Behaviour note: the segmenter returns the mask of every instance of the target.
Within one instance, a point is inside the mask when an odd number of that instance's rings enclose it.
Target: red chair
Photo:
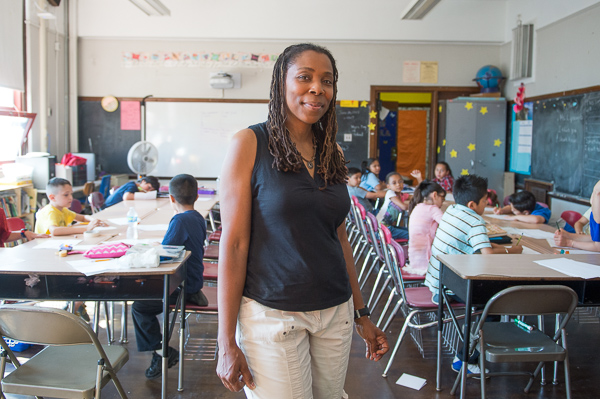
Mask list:
[[[563,211],[560,217],[563,220],[572,227],[574,227],[576,222],[580,220],[582,216],[579,212],[573,211]]]
[[[218,260],[219,254],[219,245],[217,244],[213,244],[205,246],[204,257],[204,259],[212,261],[214,261]]]
[[[7,222],[9,230],[12,231],[19,231],[24,228],[26,227],[25,222],[21,219],[17,217],[9,217],[11,218],[7,218]]]
[[[79,214],[81,213],[83,209],[82,205],[80,201],[76,199],[73,199],[71,206],[68,208],[72,211]]]

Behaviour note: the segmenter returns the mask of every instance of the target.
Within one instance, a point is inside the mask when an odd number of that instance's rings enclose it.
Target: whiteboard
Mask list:
[[[222,164],[228,149],[231,138],[235,133],[252,125],[266,121],[268,114],[268,103],[232,103],[210,102],[154,102],[148,101],[146,105],[146,140],[151,142],[157,146],[159,154],[158,165],[150,174],[162,177],[172,177],[178,174],[186,173],[195,177],[210,178],[215,178],[221,175]]]

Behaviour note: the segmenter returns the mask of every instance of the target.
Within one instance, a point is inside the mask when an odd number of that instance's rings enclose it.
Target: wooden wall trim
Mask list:
[[[222,103],[268,103],[270,100],[250,99],[217,99],[195,98],[156,98],[152,97],[146,99],[146,102],[199,102]],[[80,101],[101,101],[103,97],[85,97],[81,96],[77,98]],[[116,97],[120,101],[142,101],[144,98],[126,97]]]

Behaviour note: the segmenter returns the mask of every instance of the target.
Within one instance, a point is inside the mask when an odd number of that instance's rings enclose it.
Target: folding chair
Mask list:
[[[94,214],[101,211],[104,205],[105,201],[105,199],[101,192],[92,192],[88,197],[88,201],[91,207],[92,211],[93,215]]]
[[[566,397],[571,398],[570,373],[565,328],[578,302],[577,294],[570,287],[555,285],[541,285],[537,286],[516,286],[508,288],[496,294],[489,300],[484,309],[479,322],[472,336],[471,353],[477,344],[480,352],[479,363],[481,370],[481,397],[485,399],[485,384],[486,376],[511,375],[530,375],[529,381],[523,392],[528,393],[535,379],[540,372],[545,362],[553,362],[560,361],[564,362]],[[485,322],[487,315],[524,316],[536,316],[550,314],[556,315],[565,314],[551,337],[541,331],[534,328],[530,331],[516,325],[513,321],[503,322]],[[485,360],[494,363],[539,362],[534,372],[503,372],[485,373]],[[456,391],[460,378],[460,372],[452,390],[452,395]]]
[[[390,267],[389,271],[392,276],[395,293],[400,293],[400,297],[382,329],[386,331],[396,314],[400,311],[405,315],[405,321],[382,376],[386,377],[404,337],[405,333],[409,327],[419,331],[429,327],[437,326],[438,322],[434,316],[431,320],[422,321],[420,316],[429,313],[436,313],[439,307],[431,301],[432,294],[428,287],[405,287],[402,274],[400,268],[398,267],[400,259],[395,248],[389,251],[391,258]],[[450,314],[459,309],[464,309],[464,304],[458,303],[451,303],[449,308],[445,307]],[[443,323],[446,323],[454,319],[450,317],[444,317]],[[456,319],[464,317],[463,315],[456,317]],[[421,352],[423,348],[419,348]]]
[[[563,213],[562,211],[560,218],[572,227],[574,227],[576,222],[580,220],[582,216],[579,212],[573,211],[564,211]]]
[[[14,231],[19,231],[24,228],[26,227],[25,223],[21,218],[17,217],[11,217],[7,218],[7,224],[8,228],[11,232]],[[13,247],[15,246],[23,243],[22,239],[17,240],[12,242],[4,243],[4,247]]]
[[[110,189],[111,175],[104,175],[101,180],[100,186],[98,191],[106,198],[110,195],[109,191]]]
[[[190,315],[194,314],[198,315],[203,314],[210,314],[214,315],[218,314],[218,305],[217,300],[218,294],[216,286],[207,286],[205,285],[202,290],[208,300],[208,305],[203,307],[197,305],[192,303],[186,302],[184,307],[185,317],[180,320],[179,339],[179,366],[178,391],[183,391],[184,365],[184,358],[185,348],[188,344],[190,338],[187,326],[187,319]],[[212,360],[213,360],[217,350],[216,338],[214,339],[209,339],[210,343],[210,351],[213,356]],[[170,306],[170,311],[175,312],[175,317],[179,312],[179,303]],[[174,322],[170,325],[174,326]]]
[[[24,342],[49,346],[22,365],[5,342],[0,338],[0,345],[3,349],[0,361],[0,373],[2,392],[21,395],[58,397],[65,398],[100,398],[100,389],[112,380],[121,398],[128,398],[116,374],[129,359],[128,351],[124,347],[101,345],[97,337],[88,324],[79,317],[63,310],[19,305],[2,305],[0,309],[0,335]],[[16,369],[4,378],[7,356]]]
[[[373,214],[366,212],[366,216],[363,224],[367,235],[366,239],[368,244],[368,250],[364,258],[358,278],[361,290],[368,280],[371,274],[378,264],[384,261],[381,249],[380,240],[378,232],[378,226],[379,224],[376,218]],[[371,260],[369,268],[367,270],[367,266]],[[374,287],[374,289],[377,285],[377,281]],[[382,270],[381,266],[379,270]]]
[[[83,207],[80,201],[76,199],[73,199],[71,206],[68,208],[72,211],[79,214],[83,211]]]

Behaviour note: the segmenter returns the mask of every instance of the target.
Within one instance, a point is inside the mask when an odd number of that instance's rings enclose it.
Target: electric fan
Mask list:
[[[128,152],[127,161],[129,168],[140,177],[150,174],[158,164],[158,151],[155,145],[148,141],[139,141],[132,146]]]

